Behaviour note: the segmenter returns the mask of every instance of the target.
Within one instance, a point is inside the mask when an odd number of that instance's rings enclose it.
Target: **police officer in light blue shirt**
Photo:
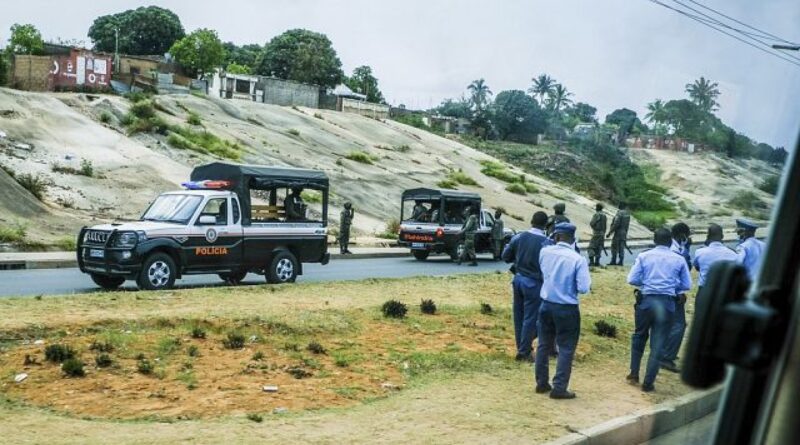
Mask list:
[[[642,300],[637,299],[635,306],[635,329],[632,339],[630,373],[626,379],[633,384],[638,384],[640,367],[648,337],[650,341],[650,353],[642,386],[642,391],[649,392],[655,389],[654,384],[660,365],[664,343],[667,337],[675,309],[677,296],[686,293],[691,287],[691,279],[685,259],[669,249],[672,239],[669,229],[660,228],[654,234],[655,248],[641,253],[637,258],[628,276],[628,283],[639,288]]]
[[[737,247],[738,263],[744,266],[751,281],[754,281],[757,275],[763,253],[765,249],[765,243],[755,238],[755,233],[758,225],[750,221],[743,219],[736,219],[737,233],[741,241]]]
[[[587,260],[576,252],[572,244],[575,238],[576,227],[572,223],[563,222],[555,225],[554,234],[556,245],[544,247],[540,250],[539,263],[543,279],[541,294],[542,301],[539,313],[537,327],[539,338],[535,362],[536,393],[549,393],[552,399],[575,399],[575,393],[568,390],[572,364],[580,332],[580,315],[578,303],[578,294],[589,293],[591,282]],[[549,359],[554,341],[558,350],[556,372],[551,385],[549,379]]]
[[[701,248],[697,249],[693,263],[694,268],[699,271],[698,285],[700,289],[704,286],[708,272],[713,264],[722,261],[729,261],[734,262],[738,261],[738,256],[736,252],[722,243],[723,237],[723,230],[721,226],[713,223],[709,225],[706,246]]]
[[[680,294],[675,305],[675,310],[669,330],[669,332],[663,348],[663,354],[660,367],[672,372],[678,372],[680,368],[675,364],[686,329],[686,315],[685,311],[686,301],[686,294]],[[670,250],[682,256],[686,262],[688,268],[691,269],[691,256],[690,252],[691,242],[691,231],[688,225],[683,222],[678,222],[672,226],[671,230],[672,240]]]

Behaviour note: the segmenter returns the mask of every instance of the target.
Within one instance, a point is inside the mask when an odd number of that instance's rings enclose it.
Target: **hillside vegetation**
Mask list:
[[[321,169],[331,177],[333,197],[331,213],[335,224],[343,201],[352,200],[357,211],[354,226],[359,235],[383,234],[388,220],[399,217],[399,196],[406,188],[447,186],[481,193],[487,207],[502,207],[509,214],[506,225],[519,229],[527,227],[530,216],[535,210],[550,210],[555,202],[567,201],[569,214],[586,236],[595,200],[572,192],[568,183],[559,184],[534,172],[527,172],[458,142],[393,121],[381,121],[347,113],[181,95],[128,98],[110,95],[29,93],[0,88],[0,129],[8,135],[0,141],[0,164],[17,175],[31,175],[42,180],[43,217],[59,222],[58,233],[30,232],[49,243],[95,221],[137,217],[157,193],[179,187],[179,182],[187,180],[191,167],[216,160]],[[32,230],[40,223],[18,210],[13,202],[3,201],[4,215],[0,216],[0,225],[25,224]],[[645,228],[636,224],[632,229],[632,236],[649,236]],[[496,173],[505,170],[521,184],[515,185]],[[91,163],[91,175],[80,174],[87,162]]]

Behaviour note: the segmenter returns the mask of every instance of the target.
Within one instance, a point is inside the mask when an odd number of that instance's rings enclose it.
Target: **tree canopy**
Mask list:
[[[232,65],[242,67],[246,67],[247,72],[242,72],[238,74],[248,74],[253,72],[258,58],[263,50],[262,46],[258,44],[247,44],[239,46],[232,42],[227,42],[223,44],[225,51],[225,59],[223,65],[230,67]],[[229,68],[227,72],[232,72]]]
[[[504,140],[510,140],[520,142],[535,142],[537,134],[543,132],[546,124],[546,118],[537,101],[520,90],[501,91],[495,98],[492,110],[492,120],[499,137]]]
[[[373,76],[371,67],[365,65],[355,68],[352,75],[345,80],[345,84],[352,90],[357,93],[363,94],[367,96],[367,101],[375,103],[384,103],[384,98],[378,86],[378,79]]]
[[[278,78],[314,84],[324,87],[331,88],[342,82],[344,76],[341,66],[341,62],[332,46],[331,41],[323,34],[301,29],[294,29],[285,32],[275,37],[266,44],[256,63],[255,72],[260,75],[273,76]]]
[[[641,131],[644,127],[638,118],[635,112],[626,108],[622,108],[613,111],[612,113],[606,116],[605,123],[608,124],[617,125],[619,129],[618,132],[618,137],[620,141],[624,140],[629,134]]]
[[[154,6],[148,6],[96,18],[88,31],[88,35],[93,42],[95,50],[109,52],[113,52],[115,48],[115,30],[119,29],[119,51],[124,54],[139,55],[160,55],[166,53],[174,43],[185,36],[185,32],[178,16],[170,10]]]
[[[41,54],[43,50],[44,44],[41,34],[37,28],[31,24],[15,24],[10,27],[11,34],[7,51],[18,54],[27,54],[32,55]]]
[[[198,29],[178,41],[170,48],[170,52],[178,63],[190,74],[203,78],[207,75],[212,73],[222,62],[225,54],[223,45],[217,35],[216,31],[205,29]]]
[[[434,109],[435,112],[443,116],[447,116],[457,118],[463,118],[470,119],[472,116],[471,102],[466,97],[462,96],[459,100],[448,99],[444,100],[438,107]]]
[[[699,79],[690,84],[686,84],[685,89],[694,104],[696,105],[702,110],[709,113],[717,110],[719,104],[715,101],[720,94],[717,82],[712,82],[701,76]]]

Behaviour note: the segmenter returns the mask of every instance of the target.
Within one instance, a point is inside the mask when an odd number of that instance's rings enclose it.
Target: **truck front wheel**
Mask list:
[[[91,278],[94,282],[96,284],[105,290],[115,290],[124,283],[125,279],[124,277],[102,275],[98,274],[91,274]]]
[[[430,253],[428,250],[413,250],[412,253],[415,258],[420,261],[423,261],[427,259]]]
[[[288,283],[295,282],[299,268],[296,257],[290,251],[281,251],[276,253],[267,269],[265,274],[268,283],[275,284]]]
[[[143,290],[159,290],[172,288],[175,282],[177,275],[177,269],[175,263],[171,257],[164,253],[157,253],[149,256],[144,262],[142,269],[137,280],[138,287]]]

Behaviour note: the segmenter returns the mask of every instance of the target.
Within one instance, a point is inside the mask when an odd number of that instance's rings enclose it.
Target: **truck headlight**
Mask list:
[[[139,236],[137,232],[122,232],[117,234],[114,244],[115,247],[124,248],[131,248],[135,246],[139,240]]]

